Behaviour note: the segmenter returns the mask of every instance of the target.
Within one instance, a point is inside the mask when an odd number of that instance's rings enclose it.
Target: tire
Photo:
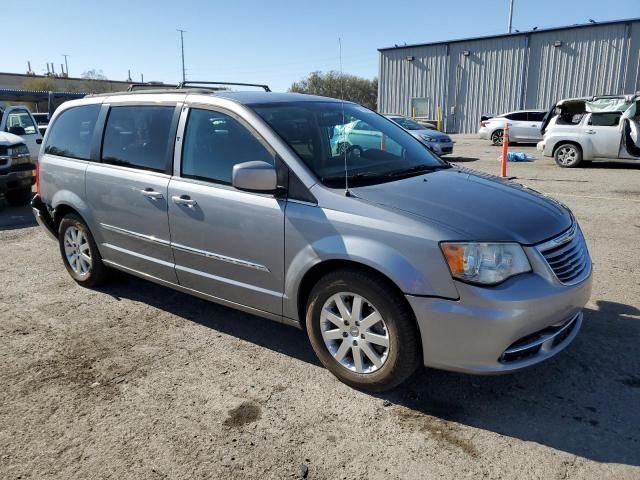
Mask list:
[[[59,246],[64,265],[71,277],[81,286],[91,288],[97,286],[108,278],[108,269],[104,264],[93,237],[90,231],[82,219],[74,214],[68,214],[61,220],[58,232]]]
[[[420,364],[422,359],[418,329],[413,315],[404,298],[385,280],[358,269],[349,268],[334,271],[321,278],[311,291],[306,311],[306,328],[312,347],[322,364],[340,380],[351,387],[368,392],[381,392],[395,388],[409,378]],[[359,321],[352,317],[354,304],[361,304]],[[342,313],[338,303],[339,299],[349,315]]]
[[[10,191],[5,193],[5,197],[9,205],[14,206],[22,206],[26,205],[30,202],[32,197],[32,193],[31,186],[19,189]]]
[[[580,147],[572,143],[562,143],[555,148],[554,157],[556,164],[562,168],[576,168],[582,161],[582,151]]]
[[[498,129],[493,132],[492,133],[490,138],[492,143],[492,145],[498,146],[502,146],[503,143],[504,131],[503,129]]]

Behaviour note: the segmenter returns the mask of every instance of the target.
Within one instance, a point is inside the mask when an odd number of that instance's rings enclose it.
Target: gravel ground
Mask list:
[[[581,334],[566,351],[546,363],[520,373],[496,377],[477,377],[426,369],[419,371],[409,384],[389,394],[373,396],[347,388],[319,366],[303,332],[184,295],[122,274],[104,288],[92,291],[77,286],[63,268],[56,245],[34,223],[29,210],[0,206],[0,479],[38,479],[289,478],[332,479],[529,478],[552,479],[577,478],[640,479],[640,165],[600,164],[577,170],[561,170],[550,159],[540,158],[533,163],[511,164],[509,172],[526,185],[556,197],[572,208],[585,232],[596,267],[594,288]],[[497,174],[499,150],[471,137],[458,136],[454,162]],[[511,149],[538,154],[532,147],[515,146]]]

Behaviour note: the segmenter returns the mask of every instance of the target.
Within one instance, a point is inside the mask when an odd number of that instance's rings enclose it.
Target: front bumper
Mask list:
[[[590,297],[592,281],[591,274],[578,285],[559,287],[534,272],[513,277],[497,287],[486,288],[455,282],[461,297],[457,300],[411,296],[406,296],[416,315],[421,335],[425,366],[467,373],[484,374],[506,373],[524,368],[545,360],[563,350],[576,337],[582,322],[582,309]],[[512,353],[520,350],[527,354],[520,355]]]
[[[35,183],[35,178],[31,169],[25,169],[27,170],[15,171],[4,171],[0,170],[0,194],[3,194],[7,192],[23,188],[30,187]]]
[[[453,153],[453,147],[455,142],[428,142],[428,145],[434,152],[440,156],[447,155]]]

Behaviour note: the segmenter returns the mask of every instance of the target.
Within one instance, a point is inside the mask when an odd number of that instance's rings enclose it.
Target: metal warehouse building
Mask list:
[[[378,111],[436,119],[440,107],[442,114],[443,127],[447,132],[470,133],[477,131],[481,115],[498,114],[514,110],[539,108],[547,110],[559,99],[586,95],[631,93],[640,90],[640,18],[625,20],[432,43],[392,47],[379,49],[379,76]]]

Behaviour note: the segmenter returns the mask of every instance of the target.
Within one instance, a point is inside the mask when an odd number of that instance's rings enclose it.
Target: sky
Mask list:
[[[177,82],[182,78],[178,27],[185,30],[184,43],[187,80],[231,81],[268,84],[276,91],[285,91],[290,85],[316,70],[340,70],[338,38],[342,41],[342,72],[372,78],[378,75],[378,48],[503,33],[507,31],[509,0],[323,0],[314,2],[302,0],[211,0],[97,1],[30,0],[29,11],[39,13],[25,18],[24,2],[4,0],[1,7],[4,45],[0,57],[0,72],[26,73],[28,59],[36,73],[46,73],[46,62],[54,62],[58,72],[64,60],[62,54],[68,54],[69,74],[74,77],[92,69],[101,70],[111,80],[126,80],[129,69],[134,80],[156,81]],[[513,28],[523,31],[534,27],[543,28],[585,23],[590,19],[602,21],[640,17],[640,0],[514,0]]]

